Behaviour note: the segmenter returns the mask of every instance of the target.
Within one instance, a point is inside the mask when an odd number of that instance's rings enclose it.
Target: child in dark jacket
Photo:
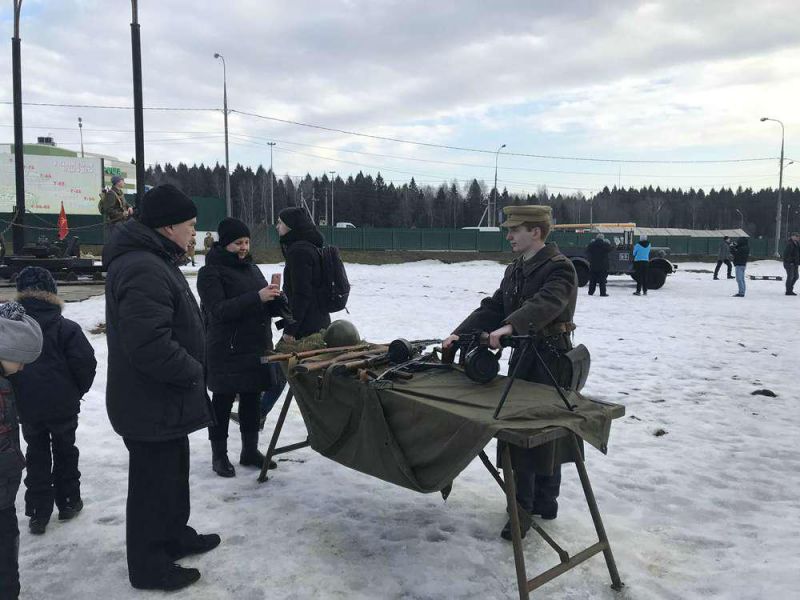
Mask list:
[[[14,392],[9,377],[22,370],[24,365],[35,361],[42,350],[42,332],[37,322],[25,314],[24,308],[16,303],[10,302],[0,306],[0,598],[14,600],[18,598],[20,591],[18,564],[19,534],[15,505],[15,500],[24,466],[24,459],[20,449],[18,419]]]
[[[62,316],[63,301],[58,297],[56,284],[49,271],[40,267],[25,267],[17,277],[18,301],[39,324],[43,334],[43,349],[40,357],[17,376],[14,382],[23,436],[27,444],[26,458],[27,466],[25,504],[25,514],[30,517],[29,528],[32,534],[44,534],[55,504],[59,510],[59,520],[67,520],[76,516],[83,507],[80,491],[79,451],[75,444],[81,398],[90,388],[94,379],[97,365],[92,347],[78,324]]]

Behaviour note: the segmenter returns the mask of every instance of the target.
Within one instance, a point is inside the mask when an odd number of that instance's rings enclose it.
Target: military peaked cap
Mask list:
[[[530,223],[545,223],[552,224],[552,209],[550,206],[538,205],[513,205],[504,207],[503,210],[506,219],[500,226],[508,228],[517,226],[527,222]]]

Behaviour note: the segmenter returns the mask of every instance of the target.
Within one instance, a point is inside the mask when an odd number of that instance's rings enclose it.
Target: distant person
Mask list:
[[[798,265],[800,265],[800,233],[794,231],[790,236],[783,253],[783,262],[786,273],[786,296],[797,296],[793,289],[795,284],[798,280]]]
[[[39,324],[43,334],[43,349],[39,358],[16,376],[15,384],[23,435],[27,445],[26,453],[27,473],[25,480],[25,514],[30,517],[29,529],[32,534],[44,534],[55,504],[60,522],[74,518],[83,508],[80,486],[79,451],[75,443],[81,399],[90,389],[96,374],[97,361],[92,347],[78,324],[62,316],[63,302],[58,296],[56,283],[49,271],[41,267],[29,266],[20,272],[16,281],[18,293],[17,300]]]
[[[634,245],[633,252],[634,277],[637,284],[634,295],[647,295],[647,282],[649,267],[649,259],[651,247],[646,234],[641,234],[638,242]]]
[[[192,238],[189,243],[186,255],[191,262],[191,264],[194,268],[195,264],[196,244],[196,239]]]
[[[293,323],[286,296],[282,294],[278,284],[268,284],[250,253],[250,230],[244,222],[234,218],[225,218],[218,225],[219,240],[207,254],[205,265],[199,271],[197,285],[207,326],[208,386],[213,393],[212,404],[216,420],[208,429],[212,450],[212,470],[222,477],[235,477],[235,471],[226,454],[231,407],[239,394],[239,425],[242,443],[239,465],[261,467],[265,457],[258,449],[260,422],[260,395],[276,383],[272,364],[261,364],[260,359],[272,350],[272,317],[280,317],[279,326],[286,327]]]
[[[732,247],[733,262],[735,269],[735,276],[738,287],[738,293],[734,294],[734,297],[744,297],[746,292],[745,275],[746,266],[748,261],[750,249],[749,248],[749,241],[747,237],[740,237]]]
[[[128,205],[124,197],[124,178],[120,176],[113,176],[111,180],[112,186],[104,195],[103,204],[103,213],[106,232],[106,241],[108,241],[116,225],[125,221],[130,218],[133,213],[133,209]]]
[[[320,251],[324,244],[324,238],[312,221],[307,211],[298,207],[289,207],[280,212],[276,226],[280,239],[281,249],[286,262],[284,270],[283,285],[295,323],[286,326],[284,332],[299,339],[318,332],[331,324],[330,316],[323,303],[323,280],[322,261]]]
[[[20,585],[18,565],[19,533],[15,501],[25,463],[20,447],[17,408],[14,390],[9,379],[39,357],[42,347],[42,332],[37,322],[25,313],[25,309],[19,303],[9,302],[0,306],[0,598],[7,600],[16,600],[20,593]]]
[[[594,240],[587,246],[586,253],[589,259],[590,266],[589,295],[594,295],[595,289],[599,284],[600,296],[609,296],[606,292],[606,285],[609,268],[609,255],[613,248],[610,242],[606,240],[603,233],[598,233]]]
[[[212,248],[215,242],[213,235],[209,230],[205,235],[204,242],[204,249],[206,253]]]
[[[112,427],[122,437],[129,453],[129,468],[126,527],[128,573],[131,586],[141,589],[177,590],[198,581],[201,572],[175,564],[179,559],[211,550],[221,543],[217,534],[199,535],[188,523],[190,516],[190,454],[188,434],[211,425],[213,418],[205,382],[206,344],[202,314],[188,283],[176,264],[185,254],[195,231],[197,210],[191,199],[171,184],[156,186],[143,196],[138,217],[121,224],[103,251],[103,265],[107,272],[105,292],[108,354],[106,404]]]
[[[718,280],[718,274],[722,264],[724,263],[727,268],[727,279],[733,279],[732,270],[732,264],[730,259],[731,255],[731,242],[729,236],[724,236],[719,245],[718,254],[718,258],[714,272],[713,280]]]

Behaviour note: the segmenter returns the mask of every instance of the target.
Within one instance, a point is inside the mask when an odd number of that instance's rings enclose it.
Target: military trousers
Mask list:
[[[795,284],[798,280],[798,264],[783,264],[786,271],[786,293],[792,293]]]
[[[594,295],[595,290],[599,285],[600,294],[603,296],[607,295],[606,292],[606,285],[608,273],[607,271],[593,271],[590,272],[589,288],[588,293],[590,295]]]

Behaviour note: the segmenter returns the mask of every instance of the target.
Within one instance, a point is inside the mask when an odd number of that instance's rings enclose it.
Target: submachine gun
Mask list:
[[[454,364],[456,353],[459,353],[459,365],[463,366],[465,374],[472,380],[482,384],[491,382],[499,374],[499,361],[503,348],[510,347],[516,349],[519,353],[494,413],[494,418],[497,419],[517,376],[517,371],[527,353],[532,351],[569,411],[574,411],[575,407],[569,403],[564,390],[542,357],[537,343],[541,338],[533,334],[525,335],[507,335],[500,338],[501,350],[493,351],[489,346],[489,336],[487,332],[475,331],[459,334],[459,339],[453,342],[442,354],[442,363]],[[569,361],[572,371],[569,389],[579,391],[583,386],[588,376],[590,358],[588,350],[581,344],[563,355]]]

